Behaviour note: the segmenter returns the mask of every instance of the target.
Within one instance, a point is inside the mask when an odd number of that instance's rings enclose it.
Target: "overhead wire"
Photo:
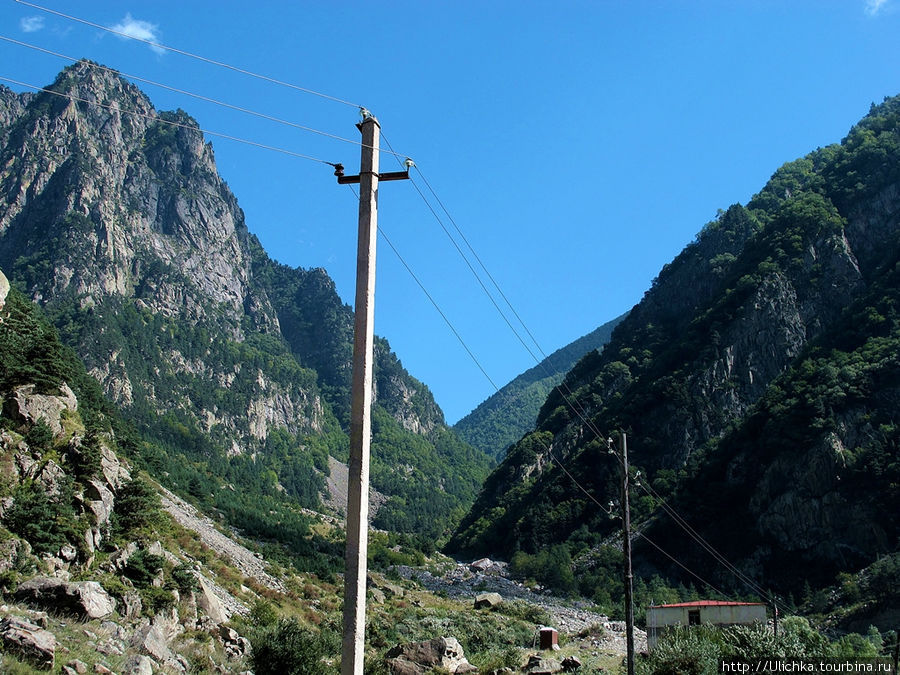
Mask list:
[[[415,273],[386,233],[383,226],[379,226],[378,233],[386,242],[422,291],[438,312],[465,350],[497,392],[499,388],[466,343],[458,331],[423,283]],[[679,561],[642,532],[636,531],[632,534],[639,537],[692,576],[722,597],[729,597],[724,592]],[[554,463],[588,499],[605,512],[604,507],[591,492],[584,487],[559,459],[549,446],[539,436],[536,440],[541,444]],[[360,196],[350,184],[349,186],[358,202]]]
[[[469,347],[447,315],[443,311],[440,306],[398,250],[386,233],[383,226],[378,226],[378,233],[385,241],[389,246],[407,271],[431,303],[470,357],[488,381],[496,388],[497,386],[478,359]],[[360,197],[352,185],[347,185],[359,201]]]
[[[4,76],[0,76],[0,80],[70,100],[105,109],[111,112],[128,115],[134,117],[141,118],[175,127],[201,132],[206,135],[217,137],[284,154],[294,157],[334,166],[331,162],[309,155],[303,154],[279,147],[261,143],[227,134],[166,119],[159,116],[121,108],[113,105],[101,103],[73,95],[42,87]]]
[[[222,107],[270,121],[279,124],[358,146],[365,147],[362,142],[280,118],[261,112],[226,102],[137,75],[121,71],[86,60],[88,65],[97,70],[121,76],[193,98]],[[6,36],[0,35],[1,40],[72,62],[77,63],[82,60],[55,51]],[[390,149],[385,152],[405,157],[399,153],[395,153]]]
[[[20,4],[152,46],[176,53],[268,82],[360,109],[365,108],[355,103],[171,46],[125,33],[97,23],[22,0],[15,0]],[[0,77],[4,81],[126,114],[151,119],[174,126],[198,130],[206,134],[333,166],[331,162],[285,149],[140,113],[102,104],[9,78]],[[417,171],[437,202],[446,214],[457,232],[545,360],[547,355],[478,255],[420,168],[416,166]],[[125,76],[228,108],[345,142],[362,145],[358,142],[217,100],[133,75]],[[543,365],[510,322],[434,209],[416,184],[416,189],[494,305],[512,331],[539,366]],[[458,332],[399,253],[388,237],[382,232],[383,237],[444,319],[479,368],[498,393],[500,390],[462,339]],[[742,574],[710,545],[658,495],[655,496],[664,505],[664,511],[722,564],[735,574]],[[599,438],[603,437],[586,417],[586,412],[577,400],[571,400],[559,389],[567,404]],[[72,60],[68,57],[9,38],[1,38],[20,45]],[[399,158],[401,154],[393,151],[388,143],[390,153]],[[574,482],[574,477],[556,460]],[[744,576],[744,581],[750,585],[752,581]],[[579,488],[589,494],[579,483]]]
[[[54,15],[114,34],[124,38],[144,43],[152,47],[162,49],[185,56],[273,84],[286,87],[341,104],[361,109],[363,106],[337,97],[258,73],[233,65],[155,41],[143,38],[72,15],[55,10],[24,0],[14,0],[18,3],[46,13]]]
[[[640,485],[646,492],[659,501],[665,513],[671,517],[691,538],[740,581],[756,593],[764,597],[772,597],[769,593],[742,572],[704,538],[654,490],[642,481]],[[471,244],[465,236],[440,198],[420,168],[416,165],[416,171],[422,178],[432,195],[449,219],[457,232],[514,315],[546,360],[547,356],[523,320]],[[422,192],[416,185],[417,190],[431,212],[487,295],[498,312],[544,373],[550,374],[543,361],[539,361],[495,301],[471,263]],[[557,388],[560,394],[568,406],[594,435],[602,441],[604,437],[589,418],[587,412],[577,399],[564,379]],[[580,490],[586,494],[602,508],[601,504],[565,469],[549,448],[544,446],[548,453]],[[510,405],[514,399],[510,399],[506,404]],[[654,544],[650,543],[664,553],[657,545]],[[621,465],[622,460],[616,455]],[[386,144],[391,147],[385,137]],[[770,601],[775,604],[773,597]]]

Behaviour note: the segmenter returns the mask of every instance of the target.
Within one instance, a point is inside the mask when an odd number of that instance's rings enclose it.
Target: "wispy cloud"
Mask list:
[[[135,19],[128,13],[123,20],[119,23],[110,27],[110,29],[127,37],[133,38],[150,43],[150,48],[158,54],[163,54],[166,50],[159,46],[158,31],[159,33],[158,25],[146,21]]]
[[[871,16],[875,16],[881,12],[888,4],[889,0],[866,0],[865,5],[865,11],[867,15]]]
[[[44,18],[40,16],[32,16],[28,17],[25,17],[20,20],[20,26],[21,30],[27,33],[37,32],[44,28]]]

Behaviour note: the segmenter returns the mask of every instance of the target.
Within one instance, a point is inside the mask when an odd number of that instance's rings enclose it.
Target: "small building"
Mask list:
[[[555,628],[543,626],[539,628],[540,650],[559,650],[558,637],[558,632]]]
[[[653,649],[662,633],[671,627],[709,624],[718,626],[747,625],[755,623],[766,623],[766,605],[761,603],[750,603],[723,601],[702,600],[689,602],[652,606],[647,610],[647,630],[648,648]]]

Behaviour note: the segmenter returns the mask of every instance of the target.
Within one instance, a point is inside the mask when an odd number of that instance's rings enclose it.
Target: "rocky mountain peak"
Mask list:
[[[110,398],[175,454],[185,452],[195,464],[223,476],[237,463],[241,475],[267,474],[265,489],[280,490],[304,506],[316,506],[329,452],[342,459],[346,438],[353,317],[324,270],[303,270],[274,262],[249,232],[236,199],[217,172],[214,154],[197,123],[185,111],[157,112],[144,94],[114,71],[83,60],[62,72],[48,90],[30,97],[0,91],[0,138],[7,139],[0,149],[0,264],[13,283],[45,310]],[[443,530],[455,504],[469,502],[488,462],[449,433],[430,391],[407,373],[385,340],[376,350],[379,422],[376,441],[382,456],[398,463],[424,462],[433,476],[418,473],[398,481],[386,464],[373,463],[373,481],[398,497],[383,512],[407,530]],[[426,484],[447,486],[447,502],[436,502]],[[210,479],[198,467],[192,478],[195,486]],[[457,464],[471,461],[460,480]]]
[[[10,198],[0,209],[0,230],[25,258],[59,255],[66,261],[49,275],[31,274],[27,284],[36,299],[68,295],[84,307],[110,295],[137,297],[152,310],[172,315],[186,312],[196,320],[216,306],[221,328],[240,339],[245,304],[249,301],[246,228],[236,200],[218,176],[211,147],[205,144],[197,124],[184,111],[157,114],[145,94],[110,70],[84,60],[62,71],[48,91],[39,93],[19,115],[2,158],[1,187]],[[272,312],[258,313],[263,325],[274,326],[277,322]],[[45,228],[33,228],[34,221],[45,223]]]

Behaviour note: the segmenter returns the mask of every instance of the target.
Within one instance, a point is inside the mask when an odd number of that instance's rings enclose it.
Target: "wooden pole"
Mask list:
[[[375,265],[376,261],[379,124],[374,117],[369,116],[359,125],[362,133],[362,149],[361,153],[358,234],[357,275],[352,371],[349,479],[346,537],[342,656],[341,675],[363,675],[364,666],[369,476],[373,366]]]
[[[629,484],[629,469],[626,434],[622,431],[620,437],[620,442],[623,464],[622,505],[623,511],[623,544],[624,566],[625,606],[627,661],[627,675],[634,675],[634,617],[633,594],[633,579],[631,555],[630,521]]]

